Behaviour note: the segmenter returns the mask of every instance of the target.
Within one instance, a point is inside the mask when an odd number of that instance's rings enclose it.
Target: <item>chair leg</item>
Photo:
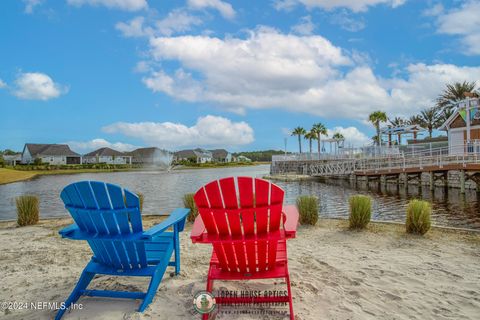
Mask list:
[[[212,293],[214,280],[209,277],[208,276],[207,283],[206,291]],[[202,319],[203,320],[208,320],[210,315],[211,314],[203,314]]]
[[[175,225],[174,230],[174,246],[175,264],[175,273],[177,276],[180,272],[180,249],[179,242],[180,244],[179,238],[179,234],[177,229],[177,225]]]
[[[139,312],[143,312],[146,309],[153,299],[158,289],[160,283],[167,268],[169,259],[165,258],[162,262],[160,262],[151,280],[145,297],[138,310]]]
[[[293,310],[293,304],[291,288],[289,275],[287,271],[286,280],[288,293],[289,301],[289,306],[290,318],[291,320],[295,320],[295,318]]]
[[[64,303],[65,308],[59,310],[55,318],[55,320],[60,320],[68,308],[79,299],[81,295],[81,291],[86,289],[91,281],[94,277],[95,273],[88,272],[84,270],[81,275],[79,280],[76,285],[74,289],[70,295]]]

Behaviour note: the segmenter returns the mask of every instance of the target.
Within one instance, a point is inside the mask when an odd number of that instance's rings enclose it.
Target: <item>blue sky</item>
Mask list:
[[[50,143],[68,142],[75,151],[82,152],[109,145],[121,150],[153,145],[174,150],[193,146],[226,148],[233,151],[271,149],[283,149],[283,140],[289,130],[297,126],[308,128],[315,122],[325,123],[331,134],[337,130],[345,135],[347,144],[358,145],[368,143],[375,130],[365,121],[369,112],[380,109],[392,116],[409,116],[431,105],[446,83],[466,80],[480,82],[480,1],[346,0],[221,1],[217,0],[157,1],[143,0],[9,0],[0,2],[0,126],[2,133],[0,147],[21,150],[25,142]],[[297,150],[296,138],[290,137],[288,145],[289,150]]]

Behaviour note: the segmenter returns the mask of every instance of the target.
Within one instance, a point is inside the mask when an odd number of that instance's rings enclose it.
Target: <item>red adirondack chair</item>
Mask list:
[[[195,243],[212,243],[213,247],[209,270],[206,290],[212,292],[214,280],[243,280],[277,278],[285,278],[288,296],[246,298],[216,297],[216,304],[289,302],[290,319],[294,319],[291,288],[288,267],[286,239],[295,238],[298,221],[298,212],[295,206],[283,206],[284,191],[279,187],[265,180],[248,177],[228,178],[212,181],[197,191],[194,197],[195,202],[199,210],[199,215],[195,220],[190,239]],[[236,179],[238,190],[238,197],[235,185]],[[204,319],[209,317],[205,314]]]

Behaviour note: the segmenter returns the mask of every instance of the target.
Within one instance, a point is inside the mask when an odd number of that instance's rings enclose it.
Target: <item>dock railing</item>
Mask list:
[[[441,169],[447,165],[457,165],[464,168],[468,163],[480,164],[480,140],[476,140],[466,144],[437,148],[433,148],[403,153],[380,154],[376,156],[368,155],[361,155],[357,154],[354,158],[331,157],[323,156],[319,160],[312,157],[298,157],[280,158],[283,156],[277,156],[277,161],[284,161],[284,163],[297,162],[302,166],[299,171],[304,174],[316,176],[338,176],[349,175],[355,172],[376,172],[380,171],[385,172],[402,170],[403,171],[410,168],[416,168],[421,169],[435,166]],[[272,166],[275,166],[274,161],[272,158]]]

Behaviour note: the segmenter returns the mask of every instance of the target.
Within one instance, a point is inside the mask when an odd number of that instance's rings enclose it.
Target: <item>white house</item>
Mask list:
[[[64,144],[33,144],[27,143],[24,147],[21,158],[21,163],[26,164],[31,164],[37,159],[41,159],[42,163],[46,163],[54,165],[71,164],[81,164],[81,158],[80,154],[73,152],[68,145]]]
[[[22,157],[21,158],[22,154],[20,153],[16,153],[18,154],[10,155],[3,155],[3,158],[6,165],[15,166],[20,163],[21,163]]]
[[[242,155],[239,155],[236,159],[237,162],[250,162],[253,161],[249,158]]]
[[[209,151],[204,149],[198,148],[194,149],[182,150],[175,153],[175,158],[177,161],[188,160],[192,159],[197,163],[203,163],[212,162],[213,158],[212,156],[212,152]]]
[[[147,147],[145,148],[139,148],[125,154],[131,156],[132,156],[132,163],[137,164],[167,168],[170,166],[173,158],[173,154],[166,150],[161,149],[154,147]]]
[[[93,164],[94,163],[118,164],[132,164],[132,156],[116,150],[106,147],[104,147],[88,153],[83,156],[83,163]]]
[[[471,98],[460,102],[458,107],[455,111],[445,122],[439,129],[447,131],[448,137],[449,153],[453,155],[463,154],[469,152],[480,152],[480,98]]]

